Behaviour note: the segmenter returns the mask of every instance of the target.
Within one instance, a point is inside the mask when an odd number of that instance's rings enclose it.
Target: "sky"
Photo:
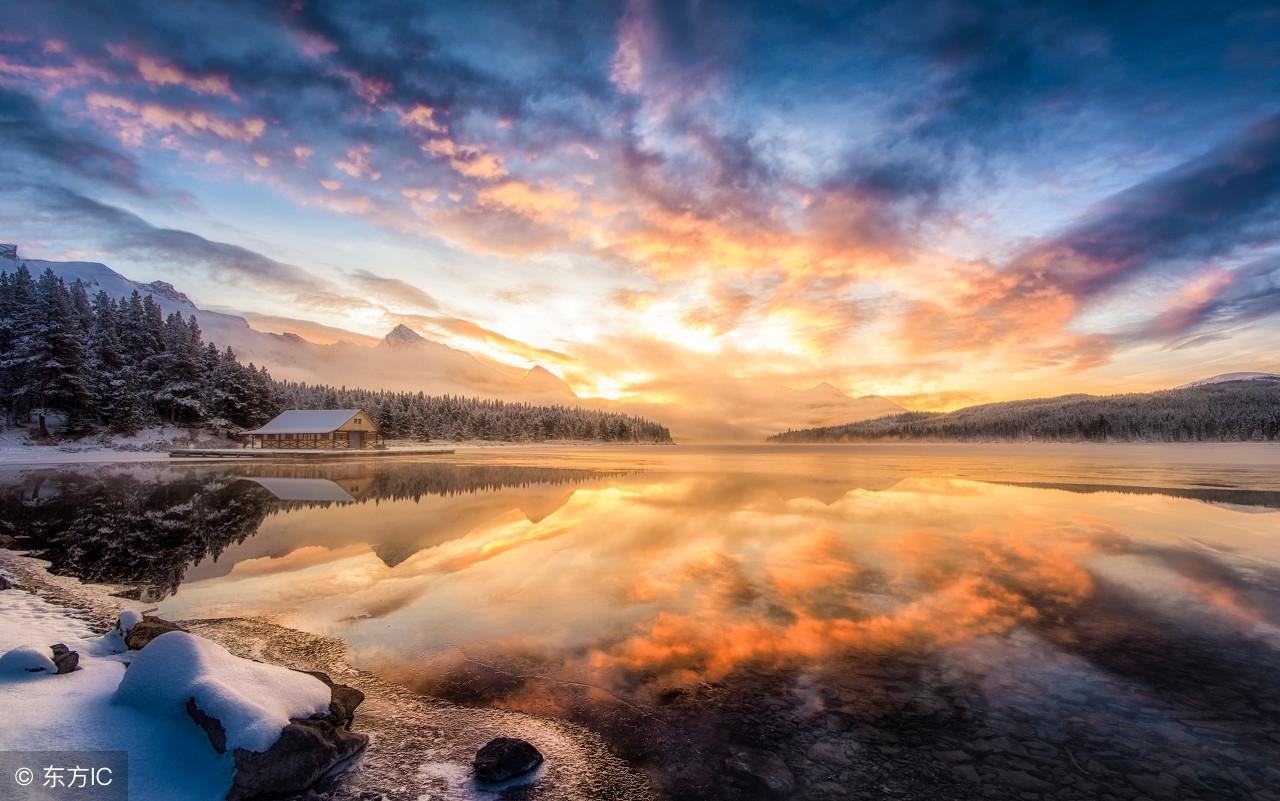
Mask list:
[[[1280,11],[1274,3],[914,2],[400,2],[16,2],[0,7],[0,237],[33,258],[101,260],[134,280],[170,280],[203,307],[242,314],[262,330],[293,331],[311,340],[370,342],[401,322],[433,339],[523,368],[542,363],[584,396],[691,405],[739,386],[804,388],[825,381],[852,395],[885,394],[912,408],[946,409],[977,402],[1060,393],[1150,390],[1229,370],[1280,370]]]

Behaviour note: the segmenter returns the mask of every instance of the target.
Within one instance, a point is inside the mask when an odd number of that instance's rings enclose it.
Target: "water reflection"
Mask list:
[[[219,560],[225,550],[254,536],[269,517],[331,508],[341,504],[364,504],[394,501],[416,505],[425,498],[489,493],[506,488],[555,487],[599,475],[590,471],[503,466],[463,466],[436,464],[339,463],[326,465],[284,464],[213,467],[135,465],[82,471],[59,469],[26,470],[0,477],[0,532],[16,538],[18,546],[51,563],[52,572],[98,582],[134,585],[137,596],[155,600],[172,594],[193,569],[202,576],[219,573]],[[402,532],[393,532],[377,546],[390,563],[424,544],[420,524],[405,542]],[[277,554],[293,546],[278,540],[266,546]],[[532,506],[546,503],[542,493],[530,493]]]
[[[227,537],[196,536],[202,551],[163,611],[181,617],[252,614],[347,640],[354,661],[433,695],[564,717],[600,730],[624,757],[649,768],[656,784],[671,798],[1272,798],[1280,778],[1280,515],[1273,488],[1097,486],[1088,470],[1049,481],[992,483],[943,475],[927,465],[813,468],[808,462],[767,473],[712,470],[619,473],[482,466],[414,465],[338,475],[268,467],[143,481],[130,491],[144,512],[197,524],[230,504],[241,510]],[[28,477],[19,493],[23,510],[50,509],[74,479],[52,494]],[[98,476],[76,499],[113,494],[91,489]],[[194,495],[183,481],[205,482]]]

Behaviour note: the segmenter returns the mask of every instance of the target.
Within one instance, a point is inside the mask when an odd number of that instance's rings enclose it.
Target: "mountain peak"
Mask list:
[[[426,341],[425,338],[412,329],[403,324],[399,324],[384,336],[383,343],[394,347],[398,347],[416,344]]]
[[[523,391],[541,394],[551,394],[569,397],[576,396],[571,388],[564,380],[540,365],[535,364],[521,379],[520,384]]]
[[[18,247],[16,244],[8,243],[0,243],[0,258],[3,258],[14,261],[18,261]]]
[[[143,285],[149,290],[155,294],[160,295],[183,305],[195,308],[195,305],[186,294],[177,289],[174,285],[168,282],[159,280],[156,280]]]

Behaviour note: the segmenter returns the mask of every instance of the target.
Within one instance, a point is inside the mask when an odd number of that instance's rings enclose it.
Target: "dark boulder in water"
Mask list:
[[[534,770],[543,762],[543,756],[533,745],[524,740],[516,738],[500,737],[490,741],[477,752],[473,764],[476,780],[485,783],[497,783],[507,781]]]

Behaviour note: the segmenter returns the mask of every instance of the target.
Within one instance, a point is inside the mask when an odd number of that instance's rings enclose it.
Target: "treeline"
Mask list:
[[[1217,441],[1274,441],[1280,438],[1280,381],[1254,380],[1212,384],[1157,392],[1105,396],[1075,395],[973,406],[947,413],[912,412],[836,426],[788,431],[768,437],[771,442],[808,443],[901,440],[1012,441],[1149,441],[1172,442]]]
[[[36,280],[22,262],[13,272],[0,272],[0,410],[12,425],[24,425],[35,418],[42,436],[50,435],[49,415],[60,421],[60,433],[76,436],[102,430],[128,435],[148,426],[170,424],[234,434],[258,427],[285,409],[364,408],[390,437],[417,439],[484,439],[538,441],[557,439],[670,442],[667,428],[639,417],[566,406],[544,406],[469,398],[343,388],[276,381],[265,368],[242,364],[233,352],[205,342],[195,316],[164,315],[151,296],[138,293],[117,300],[100,291],[91,298],[83,281],[65,282],[49,269]]]
[[[42,435],[49,435],[46,418],[50,413],[63,418],[62,432],[73,436],[101,429],[124,434],[161,423],[233,431],[256,426],[275,415],[280,408],[277,390],[267,370],[243,365],[229,349],[220,351],[211,343],[204,343],[196,318],[170,314],[166,317],[150,295],[115,299],[100,291],[90,298],[83,281],[67,284],[49,269],[35,279],[23,263],[12,273],[0,271],[0,403],[11,424],[22,424],[36,416]]]
[[[471,439],[516,441],[595,440],[618,442],[671,442],[670,430],[660,424],[637,416],[559,405],[550,406],[453,396],[433,396],[422,393],[380,391],[286,382],[277,384],[285,407],[298,409],[361,408],[368,412],[388,437],[421,440],[466,440]]]

